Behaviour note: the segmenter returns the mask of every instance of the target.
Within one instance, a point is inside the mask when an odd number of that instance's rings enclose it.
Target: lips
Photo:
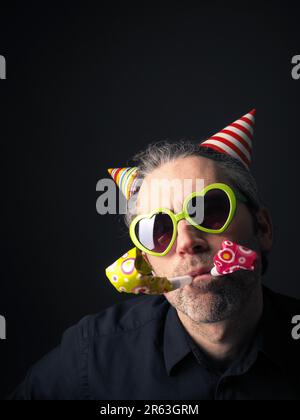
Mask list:
[[[189,275],[194,278],[194,277],[201,276],[206,274],[210,274],[212,268],[208,267],[204,267],[200,268],[198,270],[194,270],[188,273],[188,275]]]

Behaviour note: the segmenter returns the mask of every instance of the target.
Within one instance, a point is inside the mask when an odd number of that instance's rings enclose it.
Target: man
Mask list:
[[[274,293],[262,286],[262,277],[267,271],[267,255],[272,248],[273,230],[270,214],[259,198],[256,185],[250,169],[255,110],[254,110],[198,146],[186,141],[175,143],[162,142],[152,145],[136,156],[137,171],[125,170],[133,179],[120,178],[121,170],[111,171],[113,177],[135,209],[134,214],[128,212],[126,219],[133,241],[156,276],[169,278],[189,274],[192,278],[192,283],[157,296],[145,295],[116,305],[94,316],[88,316],[66,332],[59,346],[30,369],[25,380],[11,396],[15,399],[128,399],[187,400],[300,399],[300,371],[297,361],[300,345],[292,336],[292,318],[300,312],[300,305],[298,301]],[[214,276],[210,273],[214,260],[224,240],[252,249],[258,254],[255,270],[237,270],[231,274]],[[196,222],[186,217],[173,224],[169,211],[176,215],[182,212],[186,199],[199,191],[197,180],[202,180],[204,189],[213,185],[215,196],[204,195],[202,202],[205,215]],[[171,186],[173,179],[181,181],[190,180],[189,186],[172,192],[157,188],[148,190],[153,181],[169,181]],[[231,190],[237,207],[225,202],[227,198],[223,191]],[[130,191],[137,172],[141,181],[139,189]]]

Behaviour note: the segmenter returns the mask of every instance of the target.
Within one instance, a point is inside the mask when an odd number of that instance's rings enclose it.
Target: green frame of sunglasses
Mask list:
[[[179,221],[185,219],[197,229],[207,233],[216,234],[223,233],[229,226],[235,214],[237,206],[237,200],[238,200],[244,203],[248,201],[246,197],[240,192],[223,183],[214,183],[207,186],[200,192],[194,192],[190,194],[185,198],[182,212],[175,214],[170,210],[166,208],[158,208],[145,215],[140,215],[134,218],[130,225],[129,231],[131,239],[137,248],[152,256],[165,256],[171,249],[177,237],[177,225]],[[224,191],[228,197],[230,205],[230,209],[228,217],[223,227],[217,230],[206,228],[196,223],[189,215],[187,209],[189,202],[195,197],[199,196],[204,197],[208,191],[214,190],[212,189],[218,189]],[[154,215],[161,213],[169,215],[173,224],[173,234],[170,243],[164,252],[160,253],[148,250],[139,241],[135,232],[136,225],[143,219],[151,219]]]

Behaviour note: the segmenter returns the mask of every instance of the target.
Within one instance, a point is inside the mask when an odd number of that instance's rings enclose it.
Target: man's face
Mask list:
[[[221,234],[211,234],[200,231],[184,220],[179,221],[177,238],[170,251],[166,256],[160,257],[144,254],[156,275],[170,277],[185,275],[205,267],[213,268],[213,257],[221,248],[222,242],[226,239],[237,243],[255,250],[260,254],[261,249],[259,241],[255,236],[253,228],[253,219],[246,205],[238,201],[235,217],[226,231]],[[196,323],[204,322],[208,323],[221,321],[228,318],[240,310],[253,290],[260,285],[261,259],[259,258],[258,264],[254,272],[246,271],[238,271],[230,275],[217,277],[210,276],[208,280],[193,280],[192,284],[165,294],[166,299],[178,310],[184,313]],[[142,185],[138,196],[137,207],[138,214],[146,214],[160,207],[171,209],[175,214],[181,212],[185,197],[190,193],[197,190],[196,179],[202,179],[205,186],[218,182],[224,183],[234,188],[231,183],[212,160],[202,157],[193,156],[175,160],[164,165],[154,171],[146,177]],[[164,189],[160,194],[145,187],[155,180],[165,180],[172,181],[179,178],[182,183],[187,179],[193,179],[190,189],[177,188],[168,195]]]

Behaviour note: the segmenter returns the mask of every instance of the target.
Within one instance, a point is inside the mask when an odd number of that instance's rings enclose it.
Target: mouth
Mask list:
[[[189,275],[194,278],[194,277],[201,276],[206,274],[210,274],[212,268],[210,267],[203,267],[198,269],[187,273]]]
[[[213,277],[211,273],[211,269],[213,268],[207,267],[203,267],[201,268],[188,273],[193,279],[191,284],[193,285],[197,285],[197,283],[199,283],[206,280],[206,281],[211,279]]]

